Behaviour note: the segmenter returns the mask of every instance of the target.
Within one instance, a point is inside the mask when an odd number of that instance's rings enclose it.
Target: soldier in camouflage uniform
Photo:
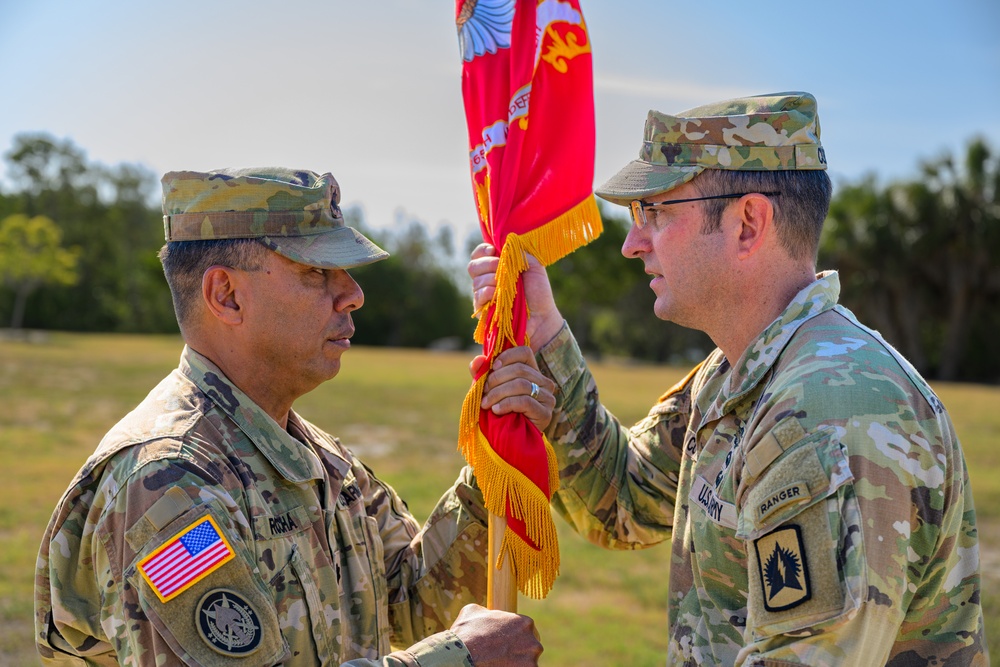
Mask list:
[[[603,198],[630,208],[633,223],[621,252],[645,262],[658,317],[707,332],[719,348],[657,402],[643,421],[626,429],[601,405],[594,380],[552,299],[544,269],[534,261],[525,276],[531,348],[512,349],[496,365],[483,404],[501,412],[523,409],[511,400],[538,377],[514,380],[517,367],[539,365],[558,401],[547,435],[557,451],[562,487],[552,503],[573,527],[592,542],[614,549],[642,548],[671,538],[668,666],[986,665],[975,512],[964,456],[945,408],[911,365],[838,302],[839,284],[836,272],[815,273],[817,245],[831,194],[813,96],[787,93],[710,104],[673,116],[650,111],[640,156],[596,191]],[[477,307],[493,296],[495,251],[481,245],[470,264]]]
[[[399,497],[341,443],[294,413],[291,402],[336,374],[353,332],[351,312],[362,305],[364,295],[345,269],[380,260],[388,255],[343,221],[335,178],[306,171],[262,169],[169,173],[163,178],[166,245],[160,253],[185,342],[179,366],[106,436],[61,498],[42,541],[36,578],[36,642],[45,665],[334,665],[470,665],[535,664],[541,649],[529,618],[470,605],[485,598],[485,515],[481,493],[467,468],[443,497],[422,530]]]

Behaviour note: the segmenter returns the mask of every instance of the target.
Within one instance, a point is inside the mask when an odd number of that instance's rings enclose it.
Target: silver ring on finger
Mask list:
[[[530,397],[533,399],[537,399],[540,387],[535,383],[531,381],[531,388]]]

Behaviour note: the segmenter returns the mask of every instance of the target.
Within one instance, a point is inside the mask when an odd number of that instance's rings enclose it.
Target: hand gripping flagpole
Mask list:
[[[592,64],[585,22],[577,0],[456,0],[456,20],[463,63],[463,93],[469,137],[472,181],[483,238],[500,251],[495,299],[484,308],[475,336],[487,356],[463,405],[459,431],[459,448],[474,471],[490,515],[488,607],[515,611],[518,591],[540,600],[550,591],[559,570],[558,540],[549,504],[559,484],[555,453],[543,434],[522,414],[495,415],[480,408],[487,375],[499,353],[511,347],[529,344],[526,333],[528,316],[522,276],[527,267],[526,252],[547,266],[598,236],[602,230],[600,215],[593,197],[594,131]]]
[[[555,455],[547,441],[523,415],[510,415],[499,419],[486,411],[479,414],[479,429],[471,433],[463,431],[462,446],[466,459],[479,461],[474,465],[478,478],[487,480],[483,485],[488,511],[488,575],[487,608],[512,612],[517,612],[518,576],[517,562],[522,563],[522,589],[533,598],[545,597],[558,571],[558,545],[554,525],[548,512],[548,501],[559,483]],[[529,342],[526,335],[527,311],[523,291],[522,274],[528,267],[523,239],[512,232],[501,250],[495,299],[482,310],[486,313],[480,320],[474,339],[483,344],[488,359],[463,406],[463,426],[475,423],[475,414],[482,399],[483,387],[495,357],[504,349]],[[511,465],[498,452],[510,451],[510,447],[529,445],[535,435],[535,461],[522,458]],[[519,469],[547,472],[547,480],[531,482]],[[508,515],[516,525],[509,533]],[[497,435],[497,424],[508,426]]]
[[[485,308],[475,335],[477,341],[483,343],[488,362],[484,364],[464,404],[460,444],[464,455],[473,465],[483,490],[489,515],[488,538],[488,575],[487,608],[513,612],[517,610],[518,574],[517,562],[521,561],[525,592],[535,598],[543,597],[551,587],[558,567],[557,537],[548,510],[549,498],[559,482],[553,454],[544,438],[524,415],[509,415],[500,418],[479,409],[489,369],[499,352],[516,344],[527,342],[525,330],[527,318],[521,275],[527,268],[525,249],[518,235],[510,234],[501,252],[495,299]],[[530,446],[533,434],[536,452],[533,462],[522,459],[511,464],[502,455],[512,447]],[[518,467],[538,470],[540,466],[547,474],[540,486],[551,490],[546,493],[519,471]],[[511,531],[508,515],[517,527]]]

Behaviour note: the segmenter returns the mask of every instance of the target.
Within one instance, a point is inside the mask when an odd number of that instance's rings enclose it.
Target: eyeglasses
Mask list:
[[[640,229],[646,225],[645,209],[658,206],[716,199],[738,198],[750,194],[760,194],[766,196],[776,196],[781,193],[775,192],[762,192],[760,193],[751,193],[729,194],[682,199],[659,202],[647,203],[637,200],[631,201],[629,206],[631,218],[636,227]]]

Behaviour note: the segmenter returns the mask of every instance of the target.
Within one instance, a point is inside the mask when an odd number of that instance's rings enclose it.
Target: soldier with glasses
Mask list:
[[[664,394],[640,423],[626,429],[602,406],[595,382],[553,299],[544,268],[532,260],[525,277],[531,347],[508,350],[496,363],[483,405],[500,412],[516,409],[514,373],[537,366],[546,379],[523,377],[555,395],[558,403],[546,433],[557,453],[562,483],[552,504],[580,534],[609,549],[636,549],[671,539],[667,665],[701,666],[762,665],[986,665],[976,520],[965,460],[947,411],[924,380],[900,354],[838,302],[838,273],[816,271],[818,243],[831,196],[814,97],[794,92],[728,100],[673,115],[649,112],[639,156],[596,191],[601,198],[628,207],[633,221],[621,253],[644,263],[658,318],[706,332],[718,347],[684,379]],[[477,308],[493,298],[496,250],[480,245],[469,266]]]

